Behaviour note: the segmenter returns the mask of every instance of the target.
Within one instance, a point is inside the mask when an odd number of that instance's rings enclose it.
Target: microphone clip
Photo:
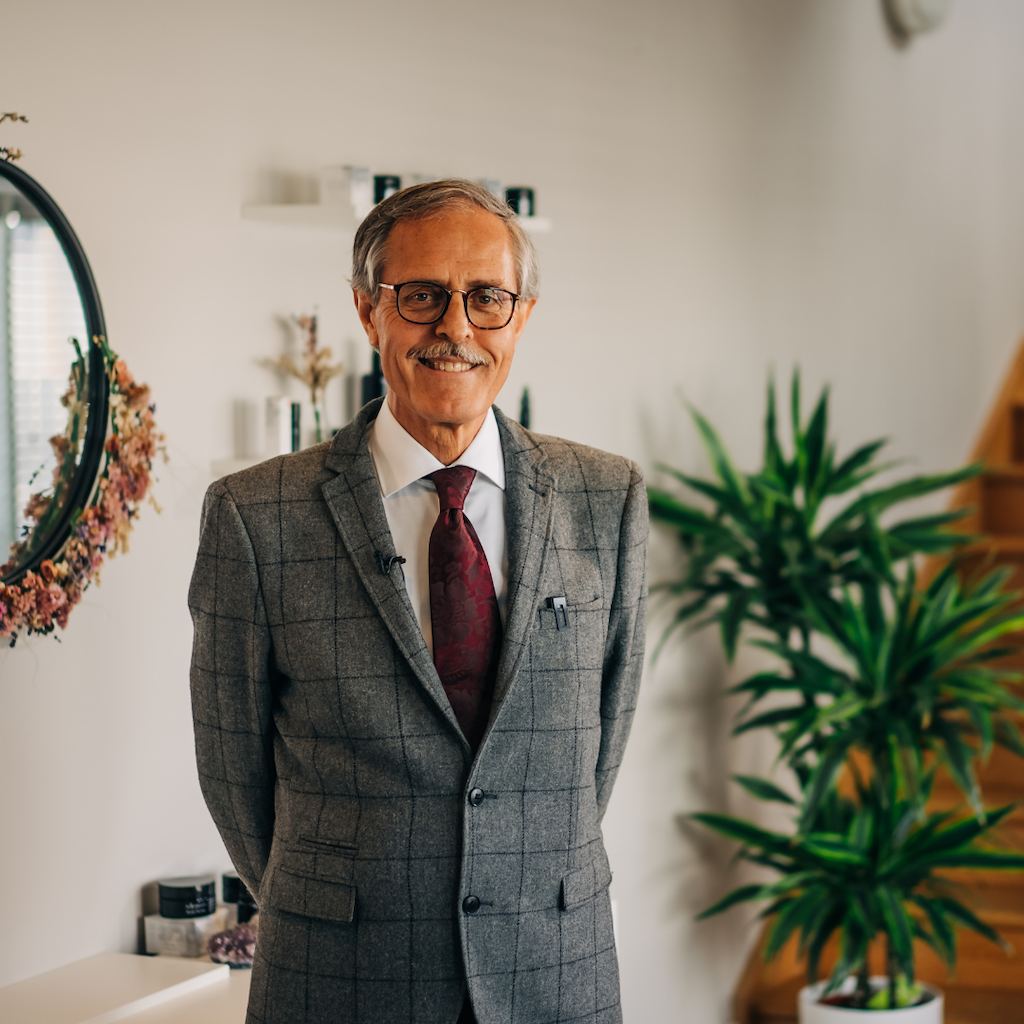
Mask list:
[[[404,564],[407,560],[403,557],[398,555],[386,556],[379,550],[375,550],[375,555],[380,571],[382,575],[390,576],[392,568],[396,564]]]

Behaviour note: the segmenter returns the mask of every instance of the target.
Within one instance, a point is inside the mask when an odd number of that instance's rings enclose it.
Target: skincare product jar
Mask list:
[[[145,953],[182,957],[200,957],[207,953],[207,942],[211,936],[224,929],[227,923],[227,909],[216,905],[216,880],[213,874],[164,879],[157,882],[160,914],[144,916]]]
[[[216,881],[214,875],[201,875],[164,879],[158,881],[160,916],[173,919],[181,919],[203,917],[213,913],[216,909]]]

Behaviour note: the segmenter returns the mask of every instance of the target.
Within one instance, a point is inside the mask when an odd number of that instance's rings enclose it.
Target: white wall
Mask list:
[[[837,431],[846,446],[883,434],[926,469],[963,460],[1024,324],[1024,7],[1015,0],[960,2],[941,32],[897,50],[872,0],[666,0],[467,3],[187,0],[161,5],[114,0],[36,0],[4,9],[0,107],[29,114],[31,123],[0,135],[26,152],[22,165],[54,194],[83,239],[103,295],[111,340],[140,379],[152,383],[172,461],[158,473],[162,517],[146,509],[129,556],[112,562],[62,635],[0,651],[0,985],[102,949],[133,949],[139,886],[157,877],[228,866],[195,782],[187,689],[190,630],[185,597],[210,459],[232,455],[232,400],[270,394],[275,382],[254,360],[281,351],[279,317],[319,306],[324,341],[368,364],[345,285],[347,240],[338,234],[241,222],[242,202],[307,197],[319,165],[348,162],[532,184],[556,231],[539,242],[545,287],[504,394],[510,412],[524,382],[533,390],[535,427],[631,455],[651,471],[659,460],[699,470],[702,456],[677,398],[681,392],[712,417],[745,466],[756,458],[765,369],[801,363],[810,386],[833,382]],[[757,743],[729,747],[717,644],[712,636],[671,648],[646,679],[634,736],[605,827],[614,868],[627,1024],[722,1022],[750,933],[739,915],[696,926],[691,915],[730,882],[720,848],[678,830],[676,814],[734,800],[725,771],[766,761]],[[660,534],[652,546],[655,576],[672,570],[672,545]]]

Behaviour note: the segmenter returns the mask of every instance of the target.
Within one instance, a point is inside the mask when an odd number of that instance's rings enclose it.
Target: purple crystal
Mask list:
[[[247,924],[240,924],[230,929],[215,934],[208,940],[208,951],[212,961],[219,963],[226,963],[233,967],[252,967],[256,944],[256,932]]]

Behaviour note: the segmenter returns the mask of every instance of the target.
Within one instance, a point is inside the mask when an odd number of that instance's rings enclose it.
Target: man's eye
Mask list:
[[[471,301],[477,308],[491,308],[504,305],[510,300],[509,294],[500,289],[488,289],[478,289],[471,293]]]
[[[439,301],[439,293],[436,289],[422,288],[415,288],[403,293],[403,301],[420,305],[430,305]]]

